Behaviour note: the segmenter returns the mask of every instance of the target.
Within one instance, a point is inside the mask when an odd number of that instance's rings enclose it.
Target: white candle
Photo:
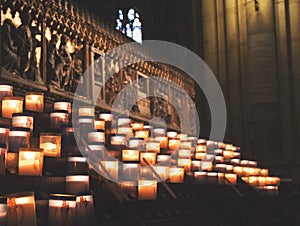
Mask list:
[[[54,105],[54,110],[59,110],[68,111],[69,115],[71,112],[71,103],[69,102],[55,102]]]
[[[35,201],[33,192],[30,192],[26,193],[21,193],[9,195],[8,202],[7,224],[8,225],[29,226],[36,226],[37,224],[36,216]]]
[[[131,119],[127,118],[119,118],[117,121],[117,122],[118,127],[130,127],[131,121]]]
[[[138,198],[141,200],[145,200],[156,199],[157,193],[157,181],[155,180],[139,180],[138,183]]]
[[[167,131],[167,136],[170,138],[176,138],[177,136],[177,132],[175,131],[169,131],[168,133]]]
[[[20,148],[19,155],[19,163],[18,167],[19,175],[23,175],[40,176],[42,175],[43,163],[43,149],[33,148]]]
[[[80,192],[84,192],[89,191],[89,176],[87,175],[74,175],[70,176],[66,176],[66,191],[68,194],[72,194],[74,195],[80,193]]]
[[[44,95],[45,94],[41,93],[30,92],[25,94],[25,106],[26,110],[28,110],[36,112],[43,112],[44,104]]]
[[[108,113],[101,113],[100,115],[99,113],[99,118],[104,120],[105,121],[112,121],[113,119],[113,115]]]
[[[60,157],[61,151],[61,134],[55,133],[41,133],[40,136],[40,148],[44,149],[44,156],[56,157]]]
[[[12,97],[13,95],[13,87],[12,85],[0,84],[0,103],[4,97]]]
[[[164,137],[166,133],[166,130],[163,128],[154,128],[153,131],[155,137]]]
[[[15,113],[19,113],[23,112],[23,97],[4,97],[2,101],[2,117],[8,118],[12,118],[12,114]]]
[[[136,149],[140,150],[144,149],[144,139],[142,138],[130,138],[128,143],[128,147],[132,149]]]
[[[34,119],[33,115],[29,114],[21,113],[14,113],[12,117],[12,127],[27,128],[33,131],[33,125]]]
[[[48,220],[48,225],[50,226],[65,225],[74,225],[75,223],[75,216],[76,200],[76,196],[71,195],[53,194],[50,197],[49,201]]]

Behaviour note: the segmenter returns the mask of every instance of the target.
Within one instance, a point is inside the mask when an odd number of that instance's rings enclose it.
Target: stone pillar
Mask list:
[[[281,142],[280,141],[280,116],[278,92],[277,69],[275,34],[274,5],[274,1],[259,1],[259,11],[255,11],[254,0],[247,0],[247,23],[248,45],[248,74],[250,81],[250,93],[251,115],[253,126],[254,135],[253,148],[253,158],[259,161],[266,162],[271,164],[279,159],[280,155]]]
[[[295,140],[297,141],[296,146],[298,149],[300,145],[300,68],[299,64],[300,52],[300,28],[299,24],[300,16],[300,0],[289,0],[289,11],[290,33],[290,40],[289,40],[291,52],[291,57],[292,77],[292,81],[293,87],[292,85],[293,99],[293,108],[295,115],[294,121],[293,123],[296,131],[296,135]],[[294,150],[297,151],[298,158],[300,155],[298,150]]]
[[[238,5],[236,0],[225,0],[226,22],[226,45],[227,49],[226,53],[227,67],[227,87],[228,93],[227,98],[228,106],[227,104],[228,116],[228,125],[227,127],[230,134],[231,142],[243,146],[243,126],[242,115],[241,92],[240,67],[240,59],[239,26],[238,9]]]
[[[277,48],[278,75],[279,89],[280,111],[280,122],[281,136],[282,146],[281,146],[284,159],[289,160],[293,160],[293,153],[294,149],[293,140],[293,134],[292,127],[293,127],[291,107],[291,94],[290,77],[289,59],[288,48],[287,39],[288,41],[286,22],[287,24],[286,16],[287,18],[286,11],[285,0],[276,0],[275,3],[276,32]]]

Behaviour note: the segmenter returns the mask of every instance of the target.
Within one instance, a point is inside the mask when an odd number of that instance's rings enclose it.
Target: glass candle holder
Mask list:
[[[27,128],[33,131],[34,116],[32,114],[26,113],[14,113],[12,116],[12,127]]]
[[[48,220],[48,226],[67,225],[74,225],[75,223],[75,216],[76,200],[76,196],[72,195],[54,194],[52,194],[49,199]]]
[[[6,148],[8,145],[9,129],[9,125],[0,125],[0,144],[6,144]]]
[[[5,162],[6,160],[6,154],[7,150],[6,148],[6,144],[0,144],[0,174],[4,175],[5,174],[6,166]]]
[[[154,128],[153,131],[155,137],[162,137],[166,136],[166,129],[162,128]]]
[[[177,151],[179,159],[180,158],[191,158],[191,150],[189,149],[181,149]]]
[[[99,130],[96,132],[89,132],[88,135],[88,142],[92,142],[93,143],[98,142],[105,143],[105,132],[103,130]]]
[[[19,175],[42,176],[43,164],[43,149],[35,148],[20,148],[19,154],[19,158],[18,171]]]
[[[146,159],[147,162],[151,165],[155,165],[156,161],[156,157],[157,153],[155,152],[140,152],[140,162],[142,166],[146,166],[148,165],[145,161],[144,159]]]
[[[12,97],[13,95],[13,87],[12,85],[4,84],[0,84],[0,103],[4,97]]]
[[[155,180],[139,180],[138,183],[138,196],[139,200],[147,200],[156,199],[157,195],[157,181]]]
[[[15,113],[22,113],[23,111],[23,97],[4,97],[2,101],[2,117],[8,118],[12,118],[12,114]]]
[[[160,153],[160,142],[156,141],[147,141],[146,144],[146,151],[157,152],[155,153]]]
[[[218,173],[216,172],[208,172],[207,175],[207,182],[210,184],[217,184],[218,182]]]
[[[95,223],[94,206],[93,201],[93,197],[90,193],[87,193],[83,194],[78,194],[76,197],[76,210],[75,215],[76,221],[75,226],[85,226],[94,225]]]
[[[50,114],[50,124],[51,128],[58,129],[60,129],[62,125],[64,125],[68,124],[69,121],[68,116],[69,118],[68,111],[55,111],[51,113]]]
[[[25,106],[26,110],[35,111],[33,112],[38,112],[42,113],[43,112],[44,104],[44,95],[43,93],[33,92],[29,92],[25,94]]]
[[[130,127],[131,121],[131,119],[127,118],[120,118],[117,120],[117,124],[118,128],[121,127]]]
[[[221,172],[226,172],[226,164],[216,164],[214,168],[215,168],[216,171]]]
[[[157,179],[158,180],[160,179],[164,181],[168,179],[169,179],[170,174],[170,170],[169,166],[153,166],[153,168],[157,174],[158,174],[160,178],[156,178],[156,176],[157,175],[153,174],[153,177]]]
[[[55,157],[60,157],[61,151],[61,134],[57,133],[40,133],[40,149],[41,147],[44,151],[44,156]]]
[[[182,141],[186,141],[188,137],[188,134],[179,134],[178,133],[177,138]]]
[[[169,141],[169,149],[172,150],[176,150],[178,147],[179,149],[180,141],[178,138],[170,138]]]
[[[111,145],[118,146],[125,146],[127,144],[126,137],[125,135],[121,134],[116,134],[116,135],[111,137]]]
[[[66,102],[62,101],[60,102],[55,102],[54,105],[54,110],[57,111],[67,111],[70,115],[71,113],[71,104],[70,102]]]
[[[139,160],[139,150],[123,149],[122,152],[122,161],[127,162],[138,162]]]
[[[132,137],[133,135],[132,128],[128,127],[119,127],[117,130],[118,134],[123,134],[127,136],[128,137]]]
[[[183,167],[185,172],[187,172],[191,170],[191,159],[189,158],[181,158],[177,159],[177,166],[182,167]]]
[[[5,158],[5,165],[6,169],[11,173],[9,174],[17,174],[18,170],[19,153],[18,153],[7,151]]]
[[[261,169],[260,172],[260,176],[262,176],[267,177],[269,173],[269,170],[267,169]]]
[[[143,123],[133,122],[135,123],[131,123],[131,128],[136,131],[137,130],[142,130],[144,126],[144,124]]]
[[[7,198],[3,197],[0,197],[0,224],[1,226],[5,226],[6,225],[7,211]]]
[[[108,113],[101,113],[100,115],[99,113],[99,118],[104,120],[105,121],[110,121],[110,123],[113,119],[113,115]]]
[[[98,143],[88,143],[88,149],[86,146],[86,152],[88,156],[88,159],[94,159],[96,162],[99,158],[100,160],[105,158],[105,156],[106,156],[104,147],[103,143],[102,143],[96,142]]]
[[[119,165],[119,161],[112,160],[108,160],[106,161],[101,161],[101,162],[105,170],[104,170],[100,167],[100,171],[102,175],[106,176],[107,177],[105,178],[110,178],[116,181],[117,179],[118,181],[118,173]],[[110,176],[108,177],[107,176],[106,172],[105,171],[106,170],[109,174]]]
[[[243,167],[239,166],[234,166],[233,168],[233,172],[238,175],[241,176],[243,175]]]
[[[199,160],[192,160],[191,165],[191,170],[194,171],[200,171],[201,169],[201,161]]]
[[[170,167],[170,179],[169,179],[171,183],[183,183],[184,181],[184,168],[180,167]]]
[[[160,154],[158,155],[157,156],[157,164],[161,165],[162,166],[170,166],[171,164],[171,155],[164,155]]]
[[[196,152],[195,155],[195,159],[200,160],[205,160],[207,155],[206,153],[202,152]]]
[[[82,117],[79,117],[78,121],[81,138],[82,137],[87,143],[88,139],[88,133],[90,132],[94,132],[94,117],[90,116],[86,116]]]
[[[225,176],[225,177],[227,180],[226,179],[226,184],[230,184],[229,183],[233,185],[236,185],[237,179],[237,175],[235,174],[230,174],[226,173]]]
[[[177,132],[175,131],[171,131],[167,132],[168,139],[169,138],[176,138],[177,136]]]
[[[97,130],[103,130],[104,132],[105,128],[105,121],[102,119],[98,119],[94,121],[94,129]]]
[[[222,173],[218,172],[218,184],[220,185],[224,185],[225,183],[225,173],[220,172]]]
[[[8,225],[29,226],[37,226],[36,211],[34,193],[32,192],[25,192],[23,193],[12,194],[8,196],[8,202],[7,200],[8,205],[7,224]]]
[[[212,169],[213,165],[211,161],[202,161],[202,162],[201,166],[203,171],[212,171]]]
[[[87,159],[85,157],[77,156],[69,156],[67,159],[67,173],[68,175],[72,175],[87,174],[88,172],[88,168]]]
[[[95,117],[95,108],[92,106],[82,106],[84,107],[80,107],[78,110],[78,113],[79,117]]]
[[[190,141],[181,141],[179,147],[182,149],[191,149],[192,147],[192,142]]]
[[[168,147],[168,137],[155,137],[155,141],[159,142],[160,144],[160,148],[165,149],[169,148]]]
[[[199,183],[204,184],[207,182],[207,172],[203,172],[197,171],[199,172],[194,172],[194,176],[195,180]]]
[[[132,149],[143,150],[144,148],[144,139],[142,138],[130,138],[128,142],[128,147]]]
[[[137,138],[141,138],[145,140],[147,140],[149,136],[149,130],[137,130],[139,131],[135,131],[135,137]]]
[[[81,192],[84,192],[89,191],[89,176],[87,175],[69,175],[71,176],[66,176],[66,192],[73,195],[77,194]]]
[[[226,160],[234,158],[234,152],[230,150],[224,150],[223,153],[223,155],[225,159]]]
[[[11,152],[19,153],[19,148],[28,148],[30,145],[30,129],[24,128],[12,128],[9,132],[8,146],[8,150]]]
[[[196,148],[196,152],[207,152],[207,146],[205,145],[199,144],[201,145],[197,145]]]
[[[139,176],[140,164],[134,163],[123,163],[122,176],[122,180],[127,181],[137,181]]]

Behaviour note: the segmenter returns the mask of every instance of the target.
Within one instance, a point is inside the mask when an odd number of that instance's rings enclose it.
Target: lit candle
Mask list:
[[[1,226],[5,226],[6,225],[7,211],[7,198],[1,197],[0,197],[0,224]]]
[[[14,113],[12,116],[12,127],[27,128],[33,131],[33,126],[34,118],[32,114],[24,113]]]
[[[69,102],[55,102],[54,105],[54,110],[58,111],[56,110],[61,111],[61,110],[64,111],[68,111],[69,114],[71,114],[71,103]]]
[[[138,179],[140,167],[140,164],[134,163],[123,163],[122,178],[122,180],[127,181],[137,181]]]
[[[240,160],[240,165],[243,166],[249,166],[249,160]]]
[[[2,144],[6,144],[7,147],[8,145],[9,129],[9,125],[0,125],[0,143]]]
[[[137,150],[124,149],[123,151],[122,149],[122,161],[129,162],[127,161],[131,162],[135,162],[139,161],[139,151]]]
[[[207,154],[202,152],[196,152],[195,155],[195,159],[199,160],[203,160],[206,159]]]
[[[197,171],[201,170],[201,161],[197,160],[192,160],[191,165],[192,172],[193,171]]]
[[[179,158],[177,161],[177,166],[184,167],[185,172],[190,171],[191,169],[191,159],[187,159]]]
[[[168,133],[167,131],[167,136],[170,138],[176,138],[177,136],[177,132],[175,131],[169,131]]]
[[[249,161],[248,164],[250,167],[257,167],[257,162],[255,161]]]
[[[165,181],[166,180],[169,178],[170,172],[169,167],[167,166],[153,166],[153,168],[155,171],[159,176],[161,180]],[[153,176],[154,177],[158,180],[160,179],[158,177],[157,179],[155,174],[154,173]]]
[[[202,170],[207,171],[211,171],[212,170],[212,166],[213,166],[211,161],[202,161],[201,168],[202,166]]]
[[[146,144],[146,151],[150,151],[158,153],[160,153],[160,142],[154,141],[147,141]]]
[[[76,200],[76,196],[72,195],[54,194],[53,193],[50,197],[49,201],[48,220],[48,226],[67,225],[74,225],[75,223],[75,216]]]
[[[135,137],[138,138],[142,138],[146,140],[147,138],[148,140],[149,134],[149,130],[137,130],[139,131],[135,131]]]
[[[255,176],[250,176],[249,179],[248,184],[252,186],[253,187],[258,187],[259,185],[259,177]]]
[[[162,128],[154,128],[153,131],[155,137],[164,137],[166,134],[166,129]]]
[[[131,121],[131,119],[127,118],[119,118],[117,121],[117,122],[118,127],[130,127]]]
[[[233,172],[233,165],[226,165],[226,172],[230,173]]]
[[[6,170],[5,166],[6,152],[7,151],[6,148],[6,144],[1,144],[0,142],[0,174],[5,174],[5,170]]]
[[[205,145],[197,145],[196,148],[196,152],[206,152],[207,150],[207,146]]]
[[[183,141],[187,140],[188,136],[188,134],[178,134],[177,137],[179,139],[182,141]]]
[[[260,175],[266,177],[268,176],[269,172],[269,170],[267,169],[261,169],[260,171]]]
[[[278,194],[278,186],[265,186],[264,188],[266,195],[271,196],[277,196]]]
[[[29,226],[37,226],[35,201],[33,192],[28,192],[24,193],[12,194],[8,196],[8,204],[7,221],[7,225]]]
[[[180,148],[183,149],[191,149],[192,147],[192,142],[190,141],[181,141],[180,144]]]
[[[15,113],[19,113],[23,112],[23,97],[4,97],[2,101],[2,117],[8,118],[12,118],[12,114]]]
[[[207,182],[210,184],[217,184],[218,180],[218,173],[216,172],[208,172],[207,175]]]
[[[206,145],[207,141],[206,139],[198,139],[197,142],[197,144],[202,145]]]
[[[104,120],[105,121],[112,121],[113,119],[113,115],[108,113],[101,113],[100,115],[99,113],[99,118]]]
[[[230,182],[232,185],[236,185],[237,177],[237,175],[235,174],[230,174],[226,173],[225,176],[226,180],[227,179],[226,183]]]
[[[19,175],[21,175],[42,176],[43,162],[43,149],[37,148],[20,148],[19,153],[19,160],[18,171]]]
[[[11,173],[9,174],[16,174],[18,171],[18,163],[19,153],[18,153],[7,151],[5,158],[5,165],[6,169]]]
[[[139,123],[135,122],[136,123],[131,123],[131,128],[134,130],[142,130],[144,126],[144,124],[143,123]]]
[[[144,150],[144,139],[142,138],[130,138],[128,142],[128,147],[132,149]]]
[[[224,157],[222,156],[216,156],[215,159],[215,163],[224,163]]]
[[[118,167],[119,163],[118,161],[110,160],[112,161],[107,160],[109,161],[101,161],[102,164],[105,169],[110,175],[113,180],[116,181],[118,180]],[[100,168],[101,169],[99,169],[102,175],[103,175],[107,178],[108,178],[104,170]]]
[[[94,207],[93,200],[93,196],[89,193],[85,193],[87,194],[81,194],[76,197],[76,214],[75,212],[76,223],[75,225],[79,226],[90,225],[94,225],[95,223]]]
[[[141,200],[145,200],[156,199],[157,193],[157,181],[155,180],[139,180],[138,183],[138,198]]]
[[[233,168],[233,172],[238,175],[241,176],[243,175],[243,167],[239,166],[234,166]]]
[[[122,134],[116,134],[116,135],[111,137],[111,145],[120,146],[125,146],[127,142],[126,141],[126,136]]]
[[[183,183],[184,181],[184,168],[180,167],[170,167],[170,182],[173,183]]]
[[[88,169],[87,160],[85,157],[77,156],[71,156],[67,158],[67,173],[70,175],[78,175],[82,174],[83,175],[88,173]]]
[[[171,164],[171,155],[164,155],[161,154],[157,155],[157,162],[159,165],[170,166]]]
[[[119,127],[117,131],[118,131],[118,134],[123,134],[127,136],[129,138],[133,136],[132,128],[128,127]]]
[[[43,112],[44,104],[44,94],[42,93],[30,92],[25,94],[25,106],[26,110],[28,110],[36,112]]]
[[[95,110],[93,106],[82,106],[84,107],[80,107],[78,110],[78,116],[81,117],[93,117],[95,116],[95,112],[94,112]]]
[[[224,158],[228,160],[229,159],[233,158],[234,156],[234,152],[230,150],[224,150],[223,153]]]
[[[234,152],[233,156],[234,154],[234,158],[240,158],[241,156],[240,152]]]
[[[97,130],[103,130],[104,132],[105,128],[105,121],[102,119],[98,119],[100,120],[95,120],[94,123],[94,129]]]
[[[222,149],[215,149],[214,151],[214,155],[215,154],[219,156],[223,155],[223,151]],[[224,157],[225,156],[223,156],[223,157]]]
[[[55,133],[40,133],[40,148],[44,149],[44,156],[56,157],[60,157],[61,151],[61,134]]]
[[[19,148],[26,148],[30,146],[30,129],[24,128],[12,128],[9,132],[8,150],[11,152],[13,152],[17,153],[19,150]]]
[[[87,175],[73,175],[69,176],[66,176],[66,192],[69,194],[73,194],[73,195],[77,194],[81,192],[84,192],[89,191],[89,176]]]
[[[226,164],[216,164],[215,167],[216,170],[220,172],[225,172],[226,170]]]
[[[234,165],[239,165],[240,163],[240,159],[231,159],[230,162],[231,163]]]
[[[160,148],[165,149],[169,148],[168,147],[168,137],[155,137],[155,141],[159,142],[160,144]]]
[[[0,84],[0,103],[4,97],[12,97],[13,95],[13,86],[11,85],[4,84]]]
[[[88,135],[88,142],[93,142],[91,143],[98,142],[105,143],[105,132],[101,130],[100,130],[96,132],[89,132]]]
[[[158,155],[154,152],[141,152],[140,155],[140,162],[142,166],[146,166],[147,165],[145,161],[142,159],[146,159],[147,162],[151,165],[155,165],[156,161],[156,155]]]
[[[176,138],[172,138],[170,139],[169,140],[169,149],[172,150],[176,150],[177,148],[177,146],[178,148],[180,144],[180,140]]]
[[[218,173],[218,184],[223,185],[225,182],[225,173]]]
[[[194,172],[194,177],[197,182],[203,184],[205,184],[207,179],[207,172],[201,172],[197,171],[199,172]]]
[[[191,158],[191,150],[189,149],[181,149],[179,150],[178,151],[178,157],[181,158]]]
[[[60,129],[62,125],[64,125],[68,124],[68,112],[66,111],[56,111],[51,113],[50,114],[50,125],[51,127],[56,129]]]

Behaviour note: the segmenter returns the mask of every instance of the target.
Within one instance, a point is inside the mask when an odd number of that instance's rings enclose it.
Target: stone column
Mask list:
[[[274,1],[259,1],[259,9],[257,12],[255,9],[253,0],[247,0],[247,23],[248,45],[248,74],[250,81],[250,93],[251,115],[253,127],[254,140],[253,141],[253,159],[271,164],[279,159],[281,146],[280,137],[280,114],[278,92],[278,80],[276,67],[277,67],[276,53],[274,7]]]
[[[242,116],[241,91],[240,68],[240,55],[239,30],[238,5],[236,0],[225,0],[226,22],[226,45],[227,49],[226,53],[227,69],[227,80],[228,92],[227,99],[228,103],[227,107],[228,111],[228,128],[232,142],[238,145],[243,146],[243,127]]]
[[[293,108],[295,115],[294,122],[293,120],[293,125],[296,131],[296,135],[295,140],[297,141],[296,146],[298,149],[300,145],[300,68],[299,64],[300,54],[300,28],[299,24],[300,16],[300,0],[289,0],[289,7],[290,37],[289,44],[290,42],[291,56],[292,77],[292,81],[293,87],[292,85],[293,99]],[[297,151],[298,158],[300,155],[298,150],[294,150]]]
[[[293,140],[292,122],[291,101],[291,91],[289,73],[290,75],[289,60],[288,48],[287,39],[288,41],[286,22],[287,24],[286,16],[287,18],[286,11],[285,0],[276,0],[275,3],[276,32],[277,48],[278,75],[279,87],[280,111],[280,123],[282,147],[282,153],[283,157],[287,160],[293,160],[293,153],[294,149]]]

